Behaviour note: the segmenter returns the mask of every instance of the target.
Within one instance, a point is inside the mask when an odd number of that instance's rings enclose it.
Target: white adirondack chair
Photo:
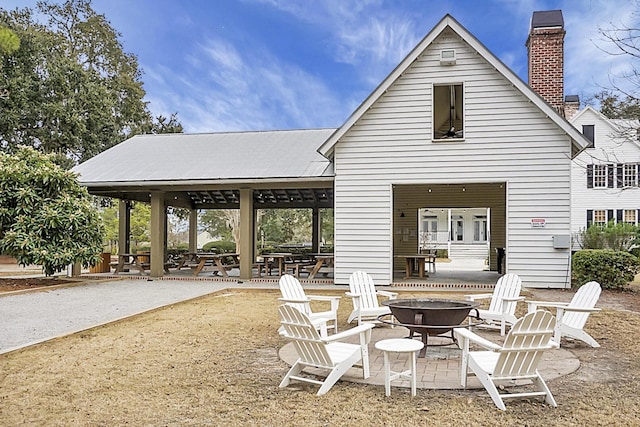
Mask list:
[[[550,312],[539,310],[524,316],[513,325],[502,346],[487,340],[464,328],[454,328],[454,334],[462,350],[461,373],[461,386],[466,387],[469,368],[473,372],[488,392],[496,406],[502,410],[506,410],[503,399],[510,398],[519,398],[537,396],[544,396],[547,403],[556,408],[557,404],[544,380],[540,375],[537,369],[545,350],[559,347],[551,339],[554,331],[553,326],[556,319]],[[500,393],[496,382],[511,381],[531,380],[538,391],[529,391],[517,393]],[[477,351],[472,351],[468,348],[471,341],[489,350]]]
[[[398,294],[394,292],[384,291],[377,291],[373,280],[369,274],[363,271],[356,271],[350,276],[349,283],[350,291],[346,292],[346,296],[352,298],[354,308],[348,318],[347,322],[350,323],[356,318],[359,326],[364,322],[375,322],[378,316],[391,313],[389,307],[379,305],[378,296],[382,296],[391,299],[396,299]]]
[[[351,367],[360,362],[363,370],[363,379],[369,378],[369,367],[368,344],[371,338],[371,329],[375,326],[371,324],[360,325],[346,331],[326,337],[321,337],[308,316],[293,306],[285,304],[278,308],[281,322],[285,332],[284,336],[293,341],[298,357],[280,384],[280,388],[288,386],[292,380],[296,380],[321,385],[317,393],[318,396],[325,394]],[[326,369],[330,372],[323,381],[300,376],[300,372],[306,367]],[[346,343],[340,341],[355,335],[359,335],[359,344]]]
[[[517,320],[515,313],[517,302],[526,299],[520,295],[522,285],[521,280],[516,274],[506,274],[498,279],[492,294],[479,294],[465,295],[466,299],[472,301],[491,298],[490,304],[488,309],[478,309],[479,317],[485,321],[483,326],[497,328],[499,324],[501,337],[505,335],[506,325],[513,325]],[[468,321],[472,322],[471,316]]]
[[[539,307],[556,308],[556,322],[553,340],[559,345],[562,337],[563,336],[580,340],[595,348],[600,347],[596,340],[587,333],[583,329],[591,313],[601,310],[595,307],[601,293],[601,287],[599,283],[592,281],[585,284],[579,288],[569,303],[537,301],[527,301],[528,307],[528,311],[535,311]]]
[[[334,334],[338,332],[337,312],[339,306],[340,296],[334,296],[306,295],[303,288],[298,279],[291,275],[285,274],[279,279],[279,285],[282,296],[279,300],[295,307],[307,315],[323,336],[327,336],[327,329],[330,324],[334,330]],[[319,312],[312,312],[310,305],[311,301],[324,301],[330,303],[330,310]]]

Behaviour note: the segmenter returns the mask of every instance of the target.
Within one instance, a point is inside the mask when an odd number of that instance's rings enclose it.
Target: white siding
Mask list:
[[[587,179],[586,164],[597,164],[640,163],[640,148],[637,143],[621,135],[619,131],[614,128],[605,117],[588,107],[573,118],[572,123],[578,130],[582,130],[582,125],[595,125],[595,148],[588,148],[576,157],[572,165],[572,233],[576,234],[586,227],[587,223],[586,213],[588,209],[614,209],[640,209],[640,188],[587,188]]]
[[[346,283],[353,269],[363,269],[372,274],[377,284],[389,284],[392,280],[393,237],[392,232],[392,184],[507,183],[507,271],[521,276],[526,287],[567,287],[567,251],[552,249],[553,234],[568,235],[570,230],[570,140],[558,127],[459,37],[445,31],[434,42],[345,135],[335,146],[335,221],[336,283]],[[432,83],[464,83],[464,141],[432,141],[431,114]],[[443,48],[455,48],[458,60],[455,66],[440,66],[439,51]],[[546,218],[546,228],[532,228],[531,218]]]

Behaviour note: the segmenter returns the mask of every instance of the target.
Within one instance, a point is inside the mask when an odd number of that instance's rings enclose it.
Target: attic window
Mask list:
[[[590,145],[586,148],[594,148],[595,146],[595,126],[593,125],[583,125],[582,128],[582,132],[585,137],[590,141]]]
[[[463,128],[464,123],[463,116],[463,84],[451,84],[449,85],[434,85],[433,90],[433,111],[434,139],[461,139],[464,137]]]

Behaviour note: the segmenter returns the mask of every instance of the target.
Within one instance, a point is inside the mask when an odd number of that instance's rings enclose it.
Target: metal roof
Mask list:
[[[194,134],[167,134],[135,136],[101,153],[72,169],[79,174],[79,183],[89,187],[103,185],[130,185],[134,183],[180,183],[215,182],[219,180],[285,180],[303,178],[333,177],[332,163],[315,151],[336,129],[314,129],[309,130],[299,130]]]

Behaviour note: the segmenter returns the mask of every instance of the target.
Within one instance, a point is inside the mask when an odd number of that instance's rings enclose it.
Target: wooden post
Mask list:
[[[197,226],[198,213],[197,209],[191,209],[189,212],[189,252],[193,253],[197,252],[197,237],[198,233]]]
[[[150,275],[153,277],[162,277],[164,274],[164,250],[164,241],[166,222],[166,212],[164,196],[164,192],[156,192],[151,192],[151,228],[150,226],[151,243]]]
[[[253,194],[253,189],[240,189],[240,247],[238,251],[240,255],[240,279],[249,281],[252,277],[252,272],[254,255],[253,251],[254,245],[254,229],[253,225],[254,221]]]
[[[119,200],[119,223],[118,246],[118,253],[130,253],[130,216],[131,206],[130,201],[126,200]]]

